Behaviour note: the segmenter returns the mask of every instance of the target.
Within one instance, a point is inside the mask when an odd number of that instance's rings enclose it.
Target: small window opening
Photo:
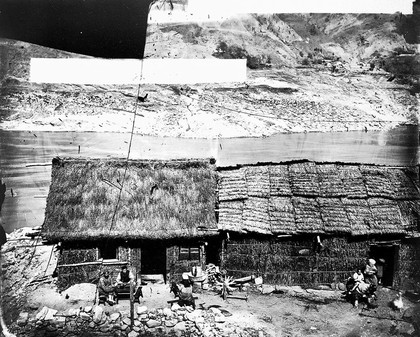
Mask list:
[[[102,259],[106,260],[109,259],[117,259],[117,247],[114,245],[107,245],[103,246],[100,246],[99,249],[99,258]]]
[[[183,246],[185,247],[180,247],[179,258],[179,260],[191,260],[200,261],[200,248],[196,246],[194,247],[187,247]]]

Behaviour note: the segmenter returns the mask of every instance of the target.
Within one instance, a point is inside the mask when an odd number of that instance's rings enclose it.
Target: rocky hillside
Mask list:
[[[182,58],[188,57],[197,58],[217,57],[226,58],[248,57],[248,67],[253,69],[314,64],[321,64],[325,61],[340,61],[356,69],[360,69],[360,62],[384,61],[398,53],[414,53],[414,46],[408,44],[404,37],[407,18],[399,13],[394,15],[342,14],[275,14],[269,15],[243,14],[220,21],[195,23],[178,23],[149,25],[147,43],[145,53],[145,57]]]
[[[312,14],[268,15],[256,15],[248,14],[217,21],[149,24],[145,56],[151,58],[247,58],[248,80],[244,83],[234,83],[191,85],[142,85],[140,95],[149,94],[147,101],[137,106],[138,119],[135,128],[136,133],[159,136],[218,138],[223,137],[261,137],[283,132],[378,130],[404,123],[417,123],[419,88],[419,55],[415,53],[415,46],[406,42],[408,18],[399,14],[391,15]],[[4,40],[0,44],[1,73],[0,122],[2,129],[127,132],[131,130],[133,112],[136,108],[137,86],[54,85],[28,83],[29,57],[70,57],[81,56],[16,41]]]

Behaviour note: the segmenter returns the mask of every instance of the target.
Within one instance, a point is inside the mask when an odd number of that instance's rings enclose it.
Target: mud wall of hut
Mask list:
[[[348,241],[343,238],[331,238],[322,240],[323,248],[315,246],[314,237],[302,237],[297,239],[277,240],[237,238],[225,243],[223,258],[223,268],[227,270],[229,275],[240,277],[251,275],[263,276],[264,282],[274,284],[307,286],[324,284],[328,285],[339,282],[343,282],[354,272],[355,268],[360,268],[365,265],[366,259],[369,255],[370,245],[368,241]]]
[[[180,246],[176,245],[174,245],[167,247],[167,257],[166,261],[167,279],[170,282],[174,281],[179,283],[182,279],[182,274],[185,272],[190,272],[194,266],[200,266],[204,270],[206,263],[206,251],[203,245],[200,246],[200,260],[180,260],[179,257]]]
[[[101,260],[98,260],[98,250],[96,247],[84,248],[80,248],[76,242],[73,247],[64,247],[59,255],[57,267],[58,280],[57,284],[60,289],[66,289],[71,286],[78,283],[97,283],[102,272],[106,269],[110,272],[113,279],[115,280],[122,264],[128,262],[131,254],[129,247],[118,247],[118,261],[114,263],[108,263],[104,264]]]
[[[412,239],[414,240],[404,241],[400,244],[399,255],[398,271],[396,274],[395,281],[394,283],[396,287],[403,289],[411,290],[420,291],[420,239]]]

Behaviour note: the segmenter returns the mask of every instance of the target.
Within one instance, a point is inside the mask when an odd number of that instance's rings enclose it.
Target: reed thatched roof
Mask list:
[[[364,235],[369,234],[408,234],[418,230],[420,207],[420,195],[418,185],[418,171],[414,168],[396,168],[381,166],[335,163],[291,162],[278,164],[263,164],[230,168],[220,168],[218,174],[219,208],[219,229],[241,232],[252,232],[270,234],[312,233]]]
[[[216,173],[214,165],[207,160],[141,161],[129,161],[127,166],[125,160],[69,159],[53,159],[51,184],[47,202],[43,232],[44,237],[50,240],[70,240],[97,239],[108,237],[125,239],[156,238],[161,239],[217,235],[217,228],[215,213],[216,189]]]

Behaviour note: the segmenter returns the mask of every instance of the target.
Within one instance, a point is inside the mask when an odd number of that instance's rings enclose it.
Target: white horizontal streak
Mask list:
[[[197,0],[189,0],[188,4],[187,11],[191,13],[224,13],[225,15],[235,13],[385,13],[392,14],[396,12],[401,12],[404,14],[412,14],[412,6],[413,0],[318,0],[295,0],[291,1],[285,0],[216,0],[209,1]]]
[[[246,59],[147,59],[143,60],[129,59],[66,59],[32,58],[30,64],[30,81],[38,83],[97,84],[183,84],[206,83],[237,82],[242,82],[246,80]]]

